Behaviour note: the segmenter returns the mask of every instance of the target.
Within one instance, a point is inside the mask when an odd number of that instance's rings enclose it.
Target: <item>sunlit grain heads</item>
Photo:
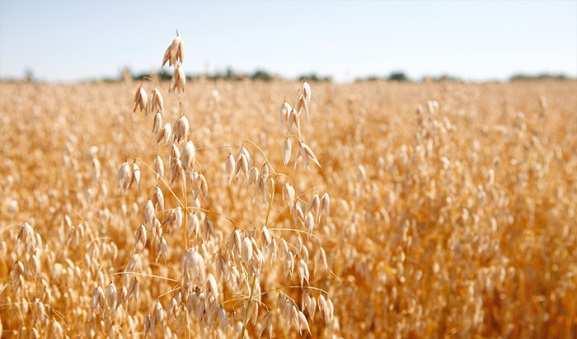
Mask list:
[[[315,220],[313,214],[310,212],[309,211],[306,215],[305,220],[305,226],[308,232],[311,233],[313,232],[315,224]]]
[[[184,88],[186,84],[186,77],[183,70],[182,66],[179,62],[175,68],[173,77],[172,82],[172,90],[176,92],[177,91],[184,92]]]
[[[140,225],[137,230],[136,237],[136,248],[140,250],[145,248],[146,247],[147,239],[147,233],[145,225]]]
[[[270,177],[270,167],[268,163],[269,162],[264,162],[261,167],[261,178],[263,181],[267,181]]]
[[[161,112],[157,112],[154,117],[152,130],[154,134],[156,134],[160,132],[162,125],[163,119],[162,114]]]
[[[171,227],[177,229],[181,227],[183,222],[183,212],[181,207],[179,206],[174,209],[174,216],[173,218]]]
[[[201,230],[201,226],[200,221],[196,213],[190,213],[188,217],[188,232],[196,237],[200,235]]]
[[[135,254],[131,256],[127,263],[124,271],[129,272],[134,272],[141,267],[141,260],[139,255],[135,253]]]
[[[176,160],[171,161],[170,173],[171,177],[171,183],[175,183],[179,182],[184,185],[186,180],[186,173],[183,166],[182,167],[182,162],[180,158],[173,158]]]
[[[273,337],[273,332],[272,316],[270,312],[265,312],[261,317],[258,322],[257,321],[256,328],[257,338],[268,337],[270,338]]]
[[[307,161],[311,161],[317,166],[320,168],[320,164],[316,156],[313,152],[308,145],[301,141],[299,141],[299,146],[301,154],[306,160]]]
[[[241,245],[241,255],[242,259],[246,262],[250,262],[252,260],[253,254],[253,245],[251,240],[249,237],[245,237],[242,242]]]
[[[55,319],[53,319],[50,325],[51,337],[57,339],[64,338],[64,331],[62,325]]]
[[[308,285],[310,276],[307,263],[304,260],[300,259],[299,262],[298,267],[298,271],[299,279],[301,286],[306,285],[304,284]]]
[[[164,162],[160,156],[158,154],[155,158],[154,163],[154,170],[156,175],[156,179],[159,180],[164,177]]]
[[[194,249],[190,249],[184,254],[182,261],[182,265],[183,279],[186,285],[188,283],[193,283],[198,286],[202,285],[205,281],[206,270],[204,258]]]
[[[168,244],[166,240],[163,236],[161,236],[156,249],[157,253],[155,260],[157,262],[164,262],[166,261],[168,257],[168,253],[169,249]]]
[[[319,310],[323,316],[325,322],[329,323],[333,318],[334,311],[334,307],[330,298],[326,297],[321,294],[318,301]]]
[[[253,162],[252,156],[251,155],[247,148],[246,148],[243,146],[242,146],[239,151],[239,154],[243,154],[246,158],[248,162],[248,166],[251,166]]]
[[[325,192],[322,196],[321,201],[321,211],[324,216],[329,216],[330,214],[330,198],[329,194]]]
[[[219,299],[219,290],[218,285],[216,279],[212,273],[209,273],[207,277],[207,290],[209,294],[215,301]]]
[[[219,306],[217,314],[217,318],[218,324],[220,331],[225,332],[228,326],[229,326],[229,322],[227,314],[224,308],[220,307]]]
[[[162,324],[164,322],[165,318],[165,311],[162,305],[159,301],[157,301],[154,306],[153,312],[152,313],[151,320],[152,324],[156,324],[158,326]],[[156,326],[151,326],[154,327]]]
[[[305,220],[305,214],[303,205],[300,201],[296,201],[294,205],[294,213],[295,211],[297,218],[298,216],[298,220],[303,221]]]
[[[284,199],[287,203],[287,206],[292,209],[295,203],[296,199],[296,194],[294,189],[292,185],[291,186],[288,182],[283,185],[283,195]]]
[[[158,209],[159,211],[163,211],[164,209],[164,196],[162,190],[159,188],[161,187],[156,186],[154,189],[153,196],[153,200],[154,204]]]
[[[321,247],[317,253],[316,258],[316,266],[319,272],[328,272],[329,270],[328,262],[325,250]]]
[[[235,171],[234,176],[236,176],[240,173],[242,173],[246,179],[249,175],[249,163],[250,156],[246,152],[242,152],[242,148],[238,155],[236,160]]]
[[[178,63],[182,63],[184,54],[183,47],[183,43],[181,38],[178,34],[171,42],[167,48],[164,54],[162,62],[162,67],[168,62],[169,66],[174,66]]]
[[[179,301],[176,299],[179,297],[175,296],[172,298],[171,298],[168,309],[168,316],[169,318],[173,317],[177,317],[179,313]]]
[[[17,238],[18,240],[24,242],[22,243],[27,243],[35,241],[35,233],[32,227],[28,222],[24,222],[20,227],[20,229]]]
[[[192,142],[193,141],[187,141],[184,147],[183,153],[182,160],[183,165],[186,170],[191,170],[194,161],[196,156],[196,148]]]
[[[284,165],[288,165],[291,159],[292,153],[292,144],[291,139],[287,137],[284,142],[283,147],[283,161]]]
[[[310,102],[312,95],[312,91],[310,86],[308,82],[304,82],[303,85],[303,93],[304,99],[308,102]]]
[[[308,292],[304,292],[302,295],[302,299],[301,308],[307,312],[309,316],[310,319],[314,319],[315,314],[316,310],[316,302],[315,298],[311,296]]]
[[[303,312],[297,309],[296,314],[296,320],[297,328],[299,332],[299,334],[301,334],[305,331],[309,333],[310,335],[310,330],[307,319],[306,318]],[[295,309],[296,311],[296,306]]]
[[[138,189],[140,189],[141,179],[141,172],[140,168],[136,162],[134,162],[133,161],[131,171],[132,169],[132,174],[133,180],[136,185]]]
[[[310,94],[310,87],[306,82],[307,87],[303,87],[303,93],[298,97],[296,107],[295,105],[295,110],[292,112],[294,116],[300,115],[303,110],[308,118],[309,114]],[[307,99],[307,94],[309,97],[309,99]]]
[[[439,109],[439,103],[435,100],[429,100],[431,101],[427,101],[427,108],[429,113],[431,114],[435,114]]]
[[[231,237],[231,242],[236,255],[239,256],[242,250],[242,240],[243,238],[241,233],[240,230],[236,229],[232,232]]]
[[[102,311],[105,304],[105,297],[103,289],[99,286],[94,289],[92,299],[92,310],[98,313]]]
[[[174,166],[177,161],[181,159],[181,154],[180,150],[176,144],[171,144],[170,149],[170,161],[171,167]]]
[[[118,304],[118,293],[115,285],[112,282],[105,288],[104,293],[105,299],[107,306],[109,310],[115,310]]]
[[[287,127],[288,129],[290,119],[290,115],[293,109],[290,104],[285,101],[281,106],[280,111],[280,117],[281,125]]]
[[[141,83],[137,89],[134,97],[133,112],[135,112],[138,110],[143,112],[147,112],[148,102],[148,96],[145,89],[143,87]]]
[[[288,119],[288,126],[289,132],[294,132],[295,130],[297,134],[300,139],[301,133],[301,127],[300,118],[301,114],[294,109],[289,112]]]
[[[173,136],[173,133],[171,124],[167,122],[163,126],[158,135],[157,140],[158,143],[162,142],[166,144],[171,144]]]
[[[131,166],[128,162],[124,162],[121,166],[118,172],[118,178],[119,188],[124,191],[128,190],[133,181],[133,174]]]
[[[249,177],[248,182],[250,185],[257,184],[259,183],[260,177],[260,173],[257,167],[252,167],[249,172]]]
[[[151,317],[148,313],[144,318],[144,336],[146,337],[150,335],[155,330],[152,322]]]
[[[153,226],[155,217],[155,210],[153,202],[149,199],[146,203],[144,210],[144,219],[146,224],[150,226]]]
[[[285,257],[283,263],[283,267],[285,274],[286,277],[289,278],[293,275],[293,273],[295,266],[295,258],[293,253],[289,250],[290,251],[285,252]]]
[[[158,112],[164,112],[164,102],[161,94],[158,88],[153,89],[152,97],[149,102],[148,111],[149,113]]]
[[[187,302],[186,307],[188,311],[194,318],[199,319],[203,319],[203,315],[207,315],[206,311],[205,294],[196,289],[195,293],[189,294]]]
[[[186,139],[188,135],[190,127],[190,125],[188,119],[183,114],[183,116],[179,118],[176,122],[174,130],[174,138],[176,142],[179,142]]]
[[[320,215],[321,205],[321,201],[320,197],[316,194],[312,196],[311,202],[309,208],[309,212],[313,212],[312,213],[314,217],[314,220],[318,220]]]
[[[272,235],[270,231],[266,225],[263,225],[262,230],[262,235],[264,242],[266,245],[270,245],[272,243],[273,239]]]
[[[198,178],[198,181],[200,185],[200,192],[202,195],[202,197],[207,198],[208,196],[208,184],[206,179],[204,175],[202,174],[200,174]]]
[[[302,95],[299,99],[299,104],[302,102],[302,107],[300,107],[297,103],[297,105],[299,112],[301,108],[304,108],[305,113],[309,118],[310,114],[310,106],[312,94],[311,86],[307,83],[309,82],[304,82],[303,85],[303,91]]]

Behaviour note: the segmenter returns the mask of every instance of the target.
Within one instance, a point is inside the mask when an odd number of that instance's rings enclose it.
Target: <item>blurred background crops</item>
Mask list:
[[[200,170],[208,178],[210,193],[206,208],[222,213],[240,225],[251,225],[262,212],[262,204],[252,203],[249,189],[237,188],[231,200],[223,176],[228,144],[237,148],[243,139],[259,144],[276,169],[294,178],[294,186],[305,195],[328,191],[332,200],[331,217],[315,231],[327,253],[332,274],[319,277],[315,284],[328,292],[334,305],[337,325],[329,327],[318,321],[310,321],[312,336],[437,337],[451,336],[570,337],[577,335],[575,300],[577,281],[575,221],[577,204],[577,84],[573,82],[522,82],[510,84],[398,83],[313,84],[312,117],[302,128],[322,167],[301,169],[306,175],[295,175],[296,168],[282,164],[282,131],[279,121],[279,102],[295,96],[301,85],[291,82],[224,82],[196,81],[187,86],[180,103],[191,124],[191,139],[197,147]],[[0,189],[0,316],[6,337],[31,336],[34,328],[41,337],[51,332],[50,319],[57,320],[68,336],[89,335],[94,310],[90,300],[99,275],[88,268],[84,257],[96,242],[102,246],[98,267],[114,282],[131,254],[146,192],[132,192],[127,195],[119,193],[116,174],[123,161],[151,159],[158,150],[151,146],[151,118],[130,111],[135,83],[62,85],[6,84],[0,85]],[[169,297],[160,294],[174,287],[169,281],[143,279],[141,307],[128,310],[116,320],[114,335],[142,335],[144,316],[152,299],[168,305]],[[25,277],[21,288],[12,280],[15,263],[22,255],[17,238],[22,223],[29,222],[41,237],[44,247],[36,273]],[[176,276],[183,249],[183,239],[172,237],[167,261],[151,271],[157,275]],[[272,208],[271,226],[285,224],[288,217],[278,201]],[[217,232],[230,233],[231,224],[216,216],[213,223]],[[36,298],[45,305],[48,322],[37,322]],[[93,179],[92,154],[98,158],[102,166],[99,182]],[[84,234],[72,236],[79,223],[84,225]],[[275,330],[275,334],[293,336],[299,333]],[[143,181],[153,180],[143,167]],[[66,225],[65,216],[71,218],[72,226]]]

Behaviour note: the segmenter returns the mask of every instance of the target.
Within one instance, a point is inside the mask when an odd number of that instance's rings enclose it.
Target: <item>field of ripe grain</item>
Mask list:
[[[0,84],[0,320],[3,337],[238,337],[474,337],[575,337],[577,333],[577,85],[576,81],[497,84],[405,84],[378,82],[343,84],[280,82],[175,82],[177,92],[169,92],[170,84],[154,81],[80,85]]]

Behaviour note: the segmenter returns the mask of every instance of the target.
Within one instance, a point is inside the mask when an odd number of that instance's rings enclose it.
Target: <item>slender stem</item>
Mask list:
[[[268,225],[269,219],[270,214],[271,210],[275,195],[275,187],[273,187],[272,190],[270,200],[268,205],[267,212],[265,220],[265,225]]]
[[[138,273],[140,272],[121,271],[123,272],[117,272],[112,275],[125,275],[132,274],[144,277],[153,278],[168,281],[178,283],[179,281],[175,279],[170,278],[156,275],[150,274]]]
[[[298,233],[305,234],[314,238],[320,241],[320,238],[316,235],[313,233],[308,232],[303,230],[298,229],[286,228],[269,228],[269,230],[274,231],[285,231],[294,232]]]
[[[253,275],[252,283],[250,285],[250,291],[248,301],[245,308],[243,324],[242,329],[239,336],[240,339],[244,338],[244,336],[246,329],[248,321],[250,305],[252,301],[255,286],[256,282],[256,271]],[[245,270],[247,273],[249,272]]]
[[[188,207],[187,200],[187,195],[188,197],[187,190],[187,185],[186,183],[187,181],[185,176],[183,179],[183,186],[184,206],[183,210],[184,216],[184,225],[182,225],[184,229],[185,243],[185,251],[188,250],[189,246],[188,221],[188,214],[186,208],[187,205]]]

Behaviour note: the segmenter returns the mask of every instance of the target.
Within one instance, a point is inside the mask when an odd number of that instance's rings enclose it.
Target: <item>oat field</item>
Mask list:
[[[184,81],[178,46],[171,44],[164,59],[174,72],[173,82],[146,81],[103,84],[0,84],[0,320],[3,337],[33,338],[94,337],[208,338],[279,337],[372,338],[577,337],[577,85],[576,81],[490,84],[364,82],[349,84],[241,81],[237,82]]]

